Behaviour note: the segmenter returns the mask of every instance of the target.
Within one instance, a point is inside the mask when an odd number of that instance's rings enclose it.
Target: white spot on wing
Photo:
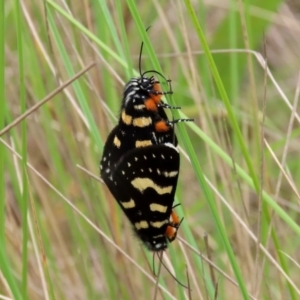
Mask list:
[[[127,209],[132,208],[136,207],[135,206],[135,203],[133,199],[129,199],[131,200],[125,202],[121,201],[120,202],[123,207]]]
[[[141,105],[134,105],[134,109],[137,110],[142,110],[147,107],[143,104],[139,104]]]
[[[118,148],[120,148],[121,144],[121,142],[117,136],[115,136],[113,141],[114,145]]]
[[[166,212],[168,208],[168,206],[166,206],[156,203],[151,203],[150,206],[150,210],[153,211],[157,211],[162,213],[166,213]]]
[[[144,147],[152,145],[152,144],[151,140],[136,140],[135,145],[136,148]]]
[[[134,225],[137,230],[149,228],[149,225],[147,221],[142,221],[134,223]]]
[[[152,118],[150,117],[140,117],[138,118],[134,118],[132,122],[133,126],[140,127],[146,127],[152,124]]]
[[[169,223],[169,220],[163,220],[165,221],[160,221],[150,222],[150,225],[153,227],[157,228],[161,228],[164,224]]]
[[[179,150],[176,148],[178,147],[176,147],[171,143],[165,143],[164,145],[168,147],[173,148],[175,150],[177,150],[175,151],[179,153]]]
[[[154,181],[149,178],[142,178],[138,177],[131,181],[131,184],[142,193],[148,188],[152,188],[153,189],[160,195],[166,194],[170,194],[172,191],[173,186],[170,186],[162,187],[153,182]]]
[[[178,173],[178,171],[172,171],[170,172],[163,172],[163,175],[166,177],[175,177]]]
[[[123,110],[121,114],[122,121],[127,125],[130,125],[132,122],[132,118],[131,116],[126,114],[125,110]]]

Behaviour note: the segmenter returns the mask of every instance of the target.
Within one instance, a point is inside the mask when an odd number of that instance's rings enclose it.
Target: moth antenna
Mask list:
[[[163,262],[163,250],[162,252],[161,250],[162,254],[160,257],[158,252],[157,251],[157,255],[162,266],[163,265],[164,267],[175,281],[181,286],[189,290],[190,290],[190,288],[179,281],[171,272],[168,268]]]
[[[153,299],[155,300],[157,296],[158,288],[159,281],[159,277],[161,270],[162,261],[160,259],[160,262],[158,270],[157,278],[155,286],[155,290]],[[163,251],[161,251],[162,257],[163,255]],[[159,254],[157,252],[157,254],[159,258]]]
[[[192,299],[191,291],[190,286],[190,285],[189,270],[187,264],[186,267],[186,274],[187,278],[188,292],[188,299]]]
[[[141,77],[143,77],[143,75],[141,69],[141,60],[143,48],[144,42],[142,42],[141,45],[139,57],[139,72]]]
[[[162,77],[165,81],[169,83],[169,87],[170,85],[171,80],[170,79],[166,79],[166,77],[162,74],[159,72],[155,70],[149,70],[147,71],[146,71],[141,75],[143,78],[145,74],[149,73],[153,73],[157,74]]]
[[[139,58],[139,72],[141,77],[145,76],[144,75],[143,73],[142,75],[141,66],[141,60],[142,54],[144,43],[142,40],[140,51]],[[146,28],[146,32],[149,30],[151,26],[150,26]]]
[[[153,252],[152,262],[152,266],[153,274],[156,278],[157,276],[155,269],[155,252]]]

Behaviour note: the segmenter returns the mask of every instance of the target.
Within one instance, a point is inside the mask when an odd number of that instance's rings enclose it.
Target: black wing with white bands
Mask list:
[[[134,149],[123,155],[115,167],[108,172],[103,171],[101,174],[104,181],[115,198],[132,224],[135,232],[148,248],[153,251],[159,251],[167,248],[168,239],[165,234],[167,228],[170,223],[170,218],[172,210],[179,171],[180,157],[177,148],[170,143],[156,145]]]

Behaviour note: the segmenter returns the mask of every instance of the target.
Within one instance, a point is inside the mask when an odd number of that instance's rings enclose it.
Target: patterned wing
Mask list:
[[[170,143],[165,144],[157,145],[134,149],[123,155],[112,172],[104,172],[102,176],[104,181],[115,198],[132,224],[137,235],[151,251],[159,251],[167,248],[167,240],[171,241],[175,238],[179,222],[174,223],[172,219],[174,213],[172,211],[179,170],[180,157],[177,148]]]

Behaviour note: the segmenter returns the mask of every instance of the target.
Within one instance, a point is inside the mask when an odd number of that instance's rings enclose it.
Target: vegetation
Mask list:
[[[300,7],[297,1],[260,0],[218,1],[109,1],[16,1],[0,1],[0,278],[0,299],[260,299],[299,299],[299,250],[300,239],[299,214],[300,150],[299,125],[298,33],[300,26],[295,14]],[[170,118],[195,117],[195,122],[176,125],[181,151],[181,170],[176,199],[178,215],[184,217],[178,237],[163,255],[164,266],[159,267],[159,259],[155,257],[155,272],[160,272],[157,278],[153,273],[153,257],[135,237],[129,223],[106,187],[99,179],[99,163],[106,137],[117,122],[124,84],[133,76],[137,76],[139,50],[142,40],[145,44],[142,60],[142,70],[157,70],[172,80],[173,96],[166,99],[168,103],[181,106],[183,110],[168,112]],[[190,291],[178,284],[169,272],[180,282],[190,286]]]

